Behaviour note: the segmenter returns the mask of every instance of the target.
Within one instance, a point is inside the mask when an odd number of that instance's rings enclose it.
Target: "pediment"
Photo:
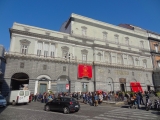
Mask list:
[[[68,51],[69,49],[69,47],[65,46],[60,47],[62,48],[62,50]]]
[[[30,41],[26,39],[24,39],[20,40],[20,43],[23,44],[29,45],[31,42]]]
[[[88,50],[84,49],[80,51],[84,54],[88,54]]]

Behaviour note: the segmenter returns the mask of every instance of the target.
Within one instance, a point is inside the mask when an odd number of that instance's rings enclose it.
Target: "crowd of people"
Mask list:
[[[146,99],[146,103],[148,101],[150,92],[146,92],[146,90],[144,93],[140,92],[135,93],[133,92],[126,92],[118,91],[114,93],[113,91],[107,92],[101,91],[97,91],[95,92],[76,92],[70,93],[66,92],[56,93],[55,94],[46,92],[42,94],[40,93],[39,95],[38,93],[34,95],[34,94],[31,95],[32,99],[32,101],[36,102],[37,101],[44,103],[46,103],[54,99],[54,98],[66,96],[72,97],[78,100],[82,99],[82,102],[86,104],[88,104],[92,106],[97,106],[103,102],[103,100],[110,101],[123,101],[126,97],[128,104],[133,105],[138,105],[138,107],[139,109],[141,104],[145,105],[143,98],[145,95]]]

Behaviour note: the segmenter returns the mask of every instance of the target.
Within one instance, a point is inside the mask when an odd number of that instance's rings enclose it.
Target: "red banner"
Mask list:
[[[82,78],[87,77],[88,78],[92,78],[92,66],[91,65],[87,65],[79,64],[78,67],[78,78]]]
[[[130,82],[130,86],[131,86],[133,92],[139,92],[139,91],[143,92],[142,88],[139,82]]]

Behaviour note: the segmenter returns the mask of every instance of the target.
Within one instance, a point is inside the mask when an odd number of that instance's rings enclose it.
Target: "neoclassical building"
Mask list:
[[[147,90],[147,86],[153,86],[152,79],[152,72],[153,68],[148,38],[146,32],[142,30],[131,30],[118,26],[113,25],[89,18],[75,14],[71,14],[70,18],[65,22],[63,24],[59,32],[27,25],[16,23],[10,28],[10,39],[11,37],[10,50],[5,55],[7,61],[5,74],[4,78],[8,86],[10,86],[10,90],[15,90],[27,84],[30,90],[34,93],[43,93],[44,91],[65,92],[69,91],[72,92],[82,92],[98,90],[111,91],[115,91],[119,90],[126,91],[130,91],[134,89],[131,83],[139,83],[143,90]]]

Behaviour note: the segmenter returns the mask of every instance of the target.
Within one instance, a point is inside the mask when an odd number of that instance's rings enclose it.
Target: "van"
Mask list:
[[[10,91],[10,92],[7,98],[6,99],[8,104],[16,105],[17,104],[27,104],[29,101],[30,91],[28,90],[14,90]]]

